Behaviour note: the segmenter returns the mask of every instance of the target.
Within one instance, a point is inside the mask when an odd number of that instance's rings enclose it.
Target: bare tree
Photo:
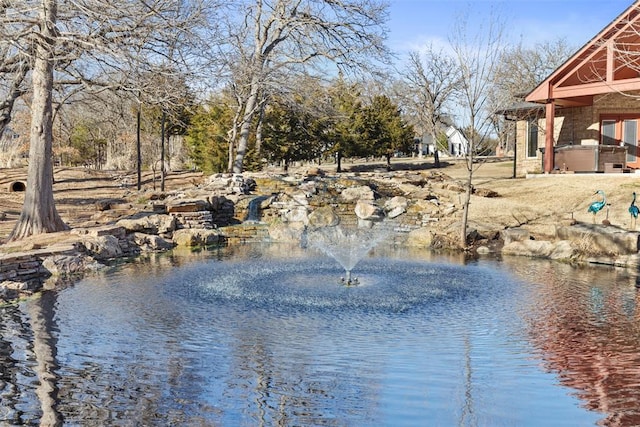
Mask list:
[[[417,128],[430,135],[431,139],[435,146],[434,158],[435,166],[439,167],[439,160],[437,142],[438,130],[450,113],[450,105],[460,82],[460,74],[455,59],[441,50],[437,50],[432,46],[428,46],[423,54],[416,52],[411,52],[403,75],[403,79],[408,87],[407,107],[414,112],[414,117],[418,120]]]
[[[502,53],[495,72],[495,83],[492,87],[492,94],[490,100],[492,104],[491,108],[495,111],[522,101],[525,95],[532,90],[568,59],[575,49],[562,37],[554,40],[538,43],[531,47],[526,47],[521,43],[515,46],[506,48]],[[508,135],[514,133],[515,124],[514,120],[506,121],[502,115],[496,114],[493,118],[493,125],[503,148],[507,151],[511,148],[507,145]]]
[[[41,0],[29,2],[7,0],[3,4],[3,23],[6,27],[21,29],[15,31],[16,37],[8,42],[24,53],[30,53],[32,97],[31,108],[31,133],[27,190],[21,215],[9,238],[15,240],[34,234],[57,231],[67,228],[56,211],[53,194],[52,143],[54,74],[56,78],[58,95],[69,101],[80,90],[94,89],[101,90],[108,87],[133,88],[132,80],[127,72],[166,57],[168,41],[173,42],[173,37],[193,27],[194,7],[185,8],[189,3],[154,0],[147,2],[128,0],[91,0],[64,2],[57,0]],[[64,8],[57,10],[60,3]]]
[[[478,165],[476,161],[476,153],[484,152],[484,146],[490,139],[493,111],[491,101],[491,89],[494,84],[495,74],[503,48],[503,27],[496,15],[486,21],[486,26],[483,25],[477,28],[474,34],[469,33],[469,25],[466,15],[458,19],[450,42],[460,70],[460,82],[458,89],[464,133],[468,143],[467,151],[465,155],[465,163],[467,171],[460,233],[460,244],[462,248],[468,248],[467,235],[469,207],[473,188],[473,174]]]
[[[54,70],[57,12],[57,0],[42,0],[38,12],[39,33],[33,39],[35,50],[32,80],[32,87],[33,91],[31,109],[32,116],[30,131],[30,140],[29,163],[27,180],[29,184],[26,191],[24,204],[19,220],[11,234],[9,239],[17,239],[34,234],[63,230],[67,228],[56,210],[53,195],[52,142],[53,112],[52,104],[53,82],[53,68]]]
[[[231,141],[236,150],[232,171],[238,173],[243,170],[243,161],[248,149],[249,139],[255,117],[268,93],[286,83],[278,77],[321,63],[333,62],[342,68],[360,66],[370,61],[371,57],[385,58],[386,53],[383,43],[385,32],[382,26],[386,15],[386,4],[381,0],[276,0],[272,2],[256,0],[248,6],[239,1],[238,15],[243,17],[240,22],[233,21],[229,27],[229,43],[224,52],[234,58],[233,80],[239,99],[240,114],[237,129],[237,141]]]
[[[4,0],[0,6],[0,73],[3,77],[0,81],[0,96],[4,99],[0,104],[0,135],[2,135],[10,122],[15,103],[27,90],[26,76],[32,67],[33,45],[22,45],[14,41],[24,37],[24,32],[28,25],[13,21],[10,17],[13,6],[10,2]]]

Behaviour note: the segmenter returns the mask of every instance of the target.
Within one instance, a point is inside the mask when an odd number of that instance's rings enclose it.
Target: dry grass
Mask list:
[[[519,226],[524,226],[541,235],[552,234],[555,226],[573,220],[589,223],[594,221],[593,215],[587,212],[588,205],[597,198],[594,194],[598,189],[606,192],[608,203],[608,219],[611,224],[623,228],[629,228],[631,223],[628,209],[633,191],[640,193],[640,174],[586,174],[542,175],[538,177],[513,179],[513,165],[511,160],[484,164],[479,167],[474,176],[474,186],[496,191],[501,197],[491,198],[473,196],[470,209],[470,222],[489,224],[496,229]],[[58,210],[65,221],[73,227],[86,224],[96,212],[93,205],[98,199],[115,198],[134,203],[146,200],[149,192],[153,190],[151,172],[143,174],[143,191],[139,192],[135,189],[136,174],[124,174],[120,172],[94,171],[81,168],[56,169],[54,191]],[[8,183],[20,179],[25,179],[27,169],[0,169],[0,213],[5,213],[5,219],[0,220],[0,242],[8,236],[20,213],[25,193],[11,193],[7,191]],[[166,180],[167,189],[189,188],[205,179],[200,173],[183,172],[170,174]],[[392,163],[395,169],[413,169],[422,170],[432,167],[432,160],[401,160],[393,159]],[[457,180],[466,178],[466,170],[461,163],[453,162],[445,163],[440,171]],[[382,164],[361,163],[345,166],[349,168],[382,168]],[[604,209],[594,219],[599,223],[606,218],[607,213]],[[332,172],[331,165],[321,165],[322,169]]]

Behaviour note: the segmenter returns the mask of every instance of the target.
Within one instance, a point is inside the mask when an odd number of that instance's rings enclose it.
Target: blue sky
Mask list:
[[[633,3],[633,0],[512,0],[508,1],[484,0],[390,0],[389,45],[396,52],[405,53],[412,50],[417,50],[431,41],[435,44],[446,43],[456,17],[463,11],[471,9],[470,17],[478,22],[488,19],[489,10],[493,10],[504,20],[509,39],[515,43],[522,40],[525,45],[531,46],[539,42],[556,40],[563,37],[577,49],[583,45]]]

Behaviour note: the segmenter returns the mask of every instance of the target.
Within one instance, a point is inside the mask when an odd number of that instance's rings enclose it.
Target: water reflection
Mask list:
[[[449,259],[416,250],[399,251],[381,247],[359,266],[364,286],[344,289],[331,279],[342,267],[296,247],[249,245],[197,253],[153,256],[93,277],[61,291],[47,291],[38,298],[0,308],[0,425],[207,425],[414,425],[428,419],[435,425],[640,425],[640,330],[636,278],[623,269],[576,267],[565,264],[510,258],[502,262]]]
[[[0,360],[2,367],[0,375],[0,422],[12,425],[37,424],[45,426],[58,426],[62,424],[61,414],[57,410],[58,396],[56,350],[54,311],[56,294],[52,292],[45,292],[24,304],[23,311],[13,304],[0,307]]]
[[[545,369],[556,374],[562,385],[572,388],[589,409],[608,415],[599,424],[609,426],[629,426],[640,425],[640,408],[637,403],[640,399],[640,334],[638,305],[640,298],[635,276],[626,270],[606,267],[591,268],[585,267],[577,268],[569,265],[542,261],[529,266],[520,260],[505,260],[510,268],[533,287],[529,310],[525,310],[531,342],[537,347]]]

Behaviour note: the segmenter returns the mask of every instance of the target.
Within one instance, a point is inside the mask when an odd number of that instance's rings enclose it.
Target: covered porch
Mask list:
[[[530,127],[525,138],[531,141],[534,136],[545,142],[541,144],[542,160],[542,171],[546,173],[559,170],[609,172],[627,172],[640,167],[639,136],[640,128],[640,1],[637,1],[524,98],[529,103],[539,105],[540,114],[536,120],[536,127],[542,131],[539,137]],[[531,154],[531,146],[523,149]]]

